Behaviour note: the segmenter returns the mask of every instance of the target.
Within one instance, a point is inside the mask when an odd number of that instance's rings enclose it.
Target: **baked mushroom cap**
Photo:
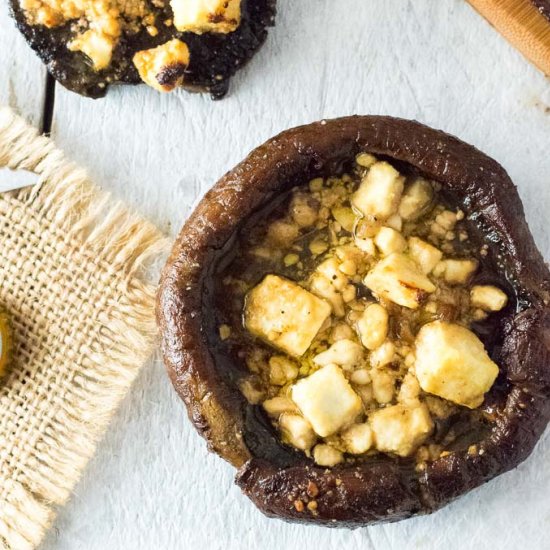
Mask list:
[[[162,275],[157,308],[165,363],[172,382],[187,407],[191,421],[206,440],[209,448],[238,468],[236,483],[266,515],[293,521],[305,521],[336,526],[359,526],[381,521],[392,521],[432,511],[500,474],[515,467],[530,454],[550,417],[550,274],[530,234],[518,193],[503,167],[479,151],[456,138],[413,121],[373,116],[355,116],[314,123],[283,132],[252,152],[242,163],[227,174],[207,193],[181,231]],[[476,444],[476,451],[455,451],[427,463],[423,471],[407,466],[400,460],[387,457],[326,469],[286,449],[246,401],[232,380],[230,369],[209,342],[209,285],[216,256],[231,245],[231,240],[241,223],[275,196],[313,178],[338,173],[344,164],[361,152],[368,152],[392,161],[441,184],[466,213],[475,218],[478,230],[492,249],[516,294],[516,309],[500,320],[501,344],[493,352],[507,389],[491,405],[495,420],[490,431]],[[307,502],[315,497],[315,511],[293,504]]]
[[[242,16],[238,28],[233,32],[196,34],[192,32],[179,32],[173,24],[167,25],[163,21],[172,21],[173,15],[169,1],[149,3],[149,7],[156,21],[156,34],[152,37],[145,28],[134,34],[123,34],[114,49],[112,59],[109,66],[99,71],[94,69],[91,61],[82,52],[69,50],[67,45],[73,37],[72,21],[52,28],[30,24],[18,0],[9,0],[10,9],[19,30],[44,63],[52,76],[67,89],[91,98],[102,98],[111,84],[143,84],[133,60],[134,55],[138,52],[152,49],[178,38],[188,46],[190,54],[189,63],[184,72],[182,87],[190,91],[210,93],[213,99],[220,99],[227,93],[231,77],[250,60],[266,39],[268,27],[274,24],[276,0],[242,0],[241,5]]]

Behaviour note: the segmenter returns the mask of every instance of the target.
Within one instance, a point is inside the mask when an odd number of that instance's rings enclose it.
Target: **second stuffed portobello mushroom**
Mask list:
[[[171,380],[186,405],[192,422],[214,452],[238,468],[236,481],[246,495],[269,517],[337,526],[357,526],[433,512],[450,501],[515,466],[529,456],[550,416],[550,275],[528,229],[518,192],[503,168],[483,153],[451,136],[412,121],[376,116],[356,116],[320,122],[288,130],[259,147],[208,192],[182,229],[162,276],[157,308],[164,358]]]
[[[276,0],[134,0],[130,1],[84,0],[77,2],[58,0],[10,0],[9,5],[19,30],[47,67],[51,75],[66,88],[87,97],[98,98],[105,96],[109,87],[114,84],[137,84],[144,83],[161,92],[169,92],[180,87],[192,92],[208,92],[213,99],[221,99],[228,92],[230,78],[252,58],[267,38],[267,29],[275,24]]]

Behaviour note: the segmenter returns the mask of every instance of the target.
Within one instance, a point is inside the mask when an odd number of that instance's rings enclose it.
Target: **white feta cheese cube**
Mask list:
[[[413,260],[402,254],[394,253],[377,263],[364,279],[364,284],[371,290],[380,296],[397,304],[412,309],[416,309],[428,294],[432,293],[437,289],[434,285]]]
[[[478,337],[471,331],[459,325],[440,321],[436,321],[423,326],[416,339],[416,360],[415,364],[416,376],[423,390],[458,404],[471,408],[478,407],[483,401],[484,395],[492,386],[499,372],[498,366],[491,360]]]
[[[169,0],[174,14],[174,25],[178,31],[200,34],[208,32],[219,33],[227,33],[235,31],[239,26],[241,19],[241,0]]]
[[[297,382],[291,389],[291,397],[307,420],[311,423],[316,433],[322,437],[330,436],[353,422],[362,409],[362,403],[360,398],[353,390],[339,367],[335,365],[329,365],[322,368],[308,377]]]
[[[352,203],[356,209],[360,211],[364,216],[373,217],[380,220],[384,220],[388,218],[397,211],[403,190],[405,178],[400,175],[398,171],[386,162],[376,162],[370,169],[352,198]]]
[[[408,241],[409,249],[409,254],[413,260],[417,263],[425,274],[429,274],[440,261],[444,254],[437,248],[417,237],[410,237]]]
[[[336,290],[341,291],[349,284],[349,277],[342,271],[340,269],[341,264],[337,258],[329,258],[320,264],[316,269],[316,273],[323,275],[335,288]]]
[[[273,385],[283,386],[290,381],[295,379],[298,375],[298,368],[296,364],[286,356],[276,356],[271,357],[269,360],[269,373],[270,383]]]
[[[407,221],[411,221],[419,218],[426,210],[432,201],[433,197],[433,189],[431,183],[422,178],[418,178],[405,187],[398,210],[401,217]]]
[[[245,326],[251,333],[291,355],[298,357],[304,354],[331,312],[331,308],[329,304],[295,283],[284,278],[274,275],[267,275],[260,284],[253,288],[247,295],[244,311],[244,320]]]
[[[494,312],[502,310],[507,305],[508,299],[507,295],[500,289],[491,285],[476,285],[471,289],[470,296],[471,302],[473,306],[483,309],[485,311],[490,311]]]
[[[133,62],[136,67],[141,78],[145,83],[161,92],[168,92],[172,90],[183,82],[184,72],[189,63],[189,49],[185,43],[177,39],[173,39],[155,48],[150,49],[137,52],[133,58]]]
[[[389,227],[382,227],[377,234],[374,240],[375,244],[382,254],[386,256],[392,253],[399,253],[404,251],[407,247],[407,242],[399,232]]]
[[[376,447],[379,451],[393,453],[403,457],[411,456],[433,431],[433,423],[427,407],[423,404],[410,407],[400,404],[380,409],[369,415],[369,421],[374,437]]]

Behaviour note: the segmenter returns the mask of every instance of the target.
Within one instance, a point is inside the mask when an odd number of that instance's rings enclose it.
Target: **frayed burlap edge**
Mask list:
[[[66,160],[50,139],[40,135],[7,108],[0,108],[0,165],[31,170],[40,175],[40,183],[35,187],[6,194],[30,211],[31,216],[44,220],[52,227],[65,235],[65,241],[79,248],[116,276],[116,283],[124,287],[117,307],[110,310],[104,329],[107,341],[102,341],[92,359],[92,367],[73,377],[72,386],[63,396],[62,402],[38,450],[27,449],[31,459],[23,463],[36,465],[19,475],[1,475],[7,464],[6,452],[2,453],[4,443],[0,440],[0,547],[23,549],[36,547],[53,521],[56,507],[65,503],[92,454],[112,415],[140,369],[152,352],[156,336],[154,314],[155,286],[145,281],[145,271],[150,262],[167,251],[168,242],[156,227],[128,211],[126,207],[92,184],[84,171]],[[36,460],[32,453],[41,455]]]

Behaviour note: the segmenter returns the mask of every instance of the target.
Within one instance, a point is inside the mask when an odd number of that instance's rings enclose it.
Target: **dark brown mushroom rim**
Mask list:
[[[162,22],[173,18],[168,0],[149,4],[149,8],[154,15],[158,34],[152,37],[144,27],[136,34],[123,34],[113,53],[113,57],[109,67],[100,71],[94,69],[91,62],[83,53],[70,51],[66,46],[73,34],[71,30],[72,22],[56,28],[49,28],[39,25],[29,25],[18,0],[9,0],[11,11],[18,28],[32,48],[46,65],[50,74],[67,89],[87,97],[96,98],[104,97],[110,84],[139,84],[143,83],[132,60],[135,53],[157,47],[175,38],[180,39],[188,45],[190,53],[190,62],[185,70],[183,87],[190,91],[210,93],[213,99],[222,99],[228,91],[230,78],[249,61],[266,40],[267,28],[274,25],[276,6],[276,0],[243,0],[241,4],[242,18],[239,27],[233,32],[225,34],[207,33],[201,35],[188,32],[178,32],[173,26],[166,26]]]
[[[164,359],[172,382],[187,407],[191,421],[206,440],[209,448],[238,468],[236,483],[266,515],[290,520],[340,526],[357,526],[383,521],[393,521],[433,511],[483,483],[511,469],[528,457],[550,418],[550,274],[530,234],[518,192],[503,168],[478,150],[449,135],[414,122],[386,117],[356,116],[311,124],[286,131],[259,147],[208,192],[181,231],[162,276],[157,313],[161,330]],[[414,467],[414,460],[379,456],[349,465],[340,465],[329,469],[317,466],[303,454],[285,447],[256,407],[248,404],[234,383],[234,366],[219,351],[211,314],[211,285],[217,264],[244,220],[284,191],[315,177],[339,174],[359,152],[369,152],[390,161],[401,169],[439,182],[475,224],[515,294],[514,303],[493,327],[497,338],[488,350],[500,369],[498,390],[489,394],[483,407],[495,418],[489,430],[479,437],[474,454],[465,447],[428,463],[420,471]],[[317,507],[314,511],[295,502],[308,503],[314,498]]]

